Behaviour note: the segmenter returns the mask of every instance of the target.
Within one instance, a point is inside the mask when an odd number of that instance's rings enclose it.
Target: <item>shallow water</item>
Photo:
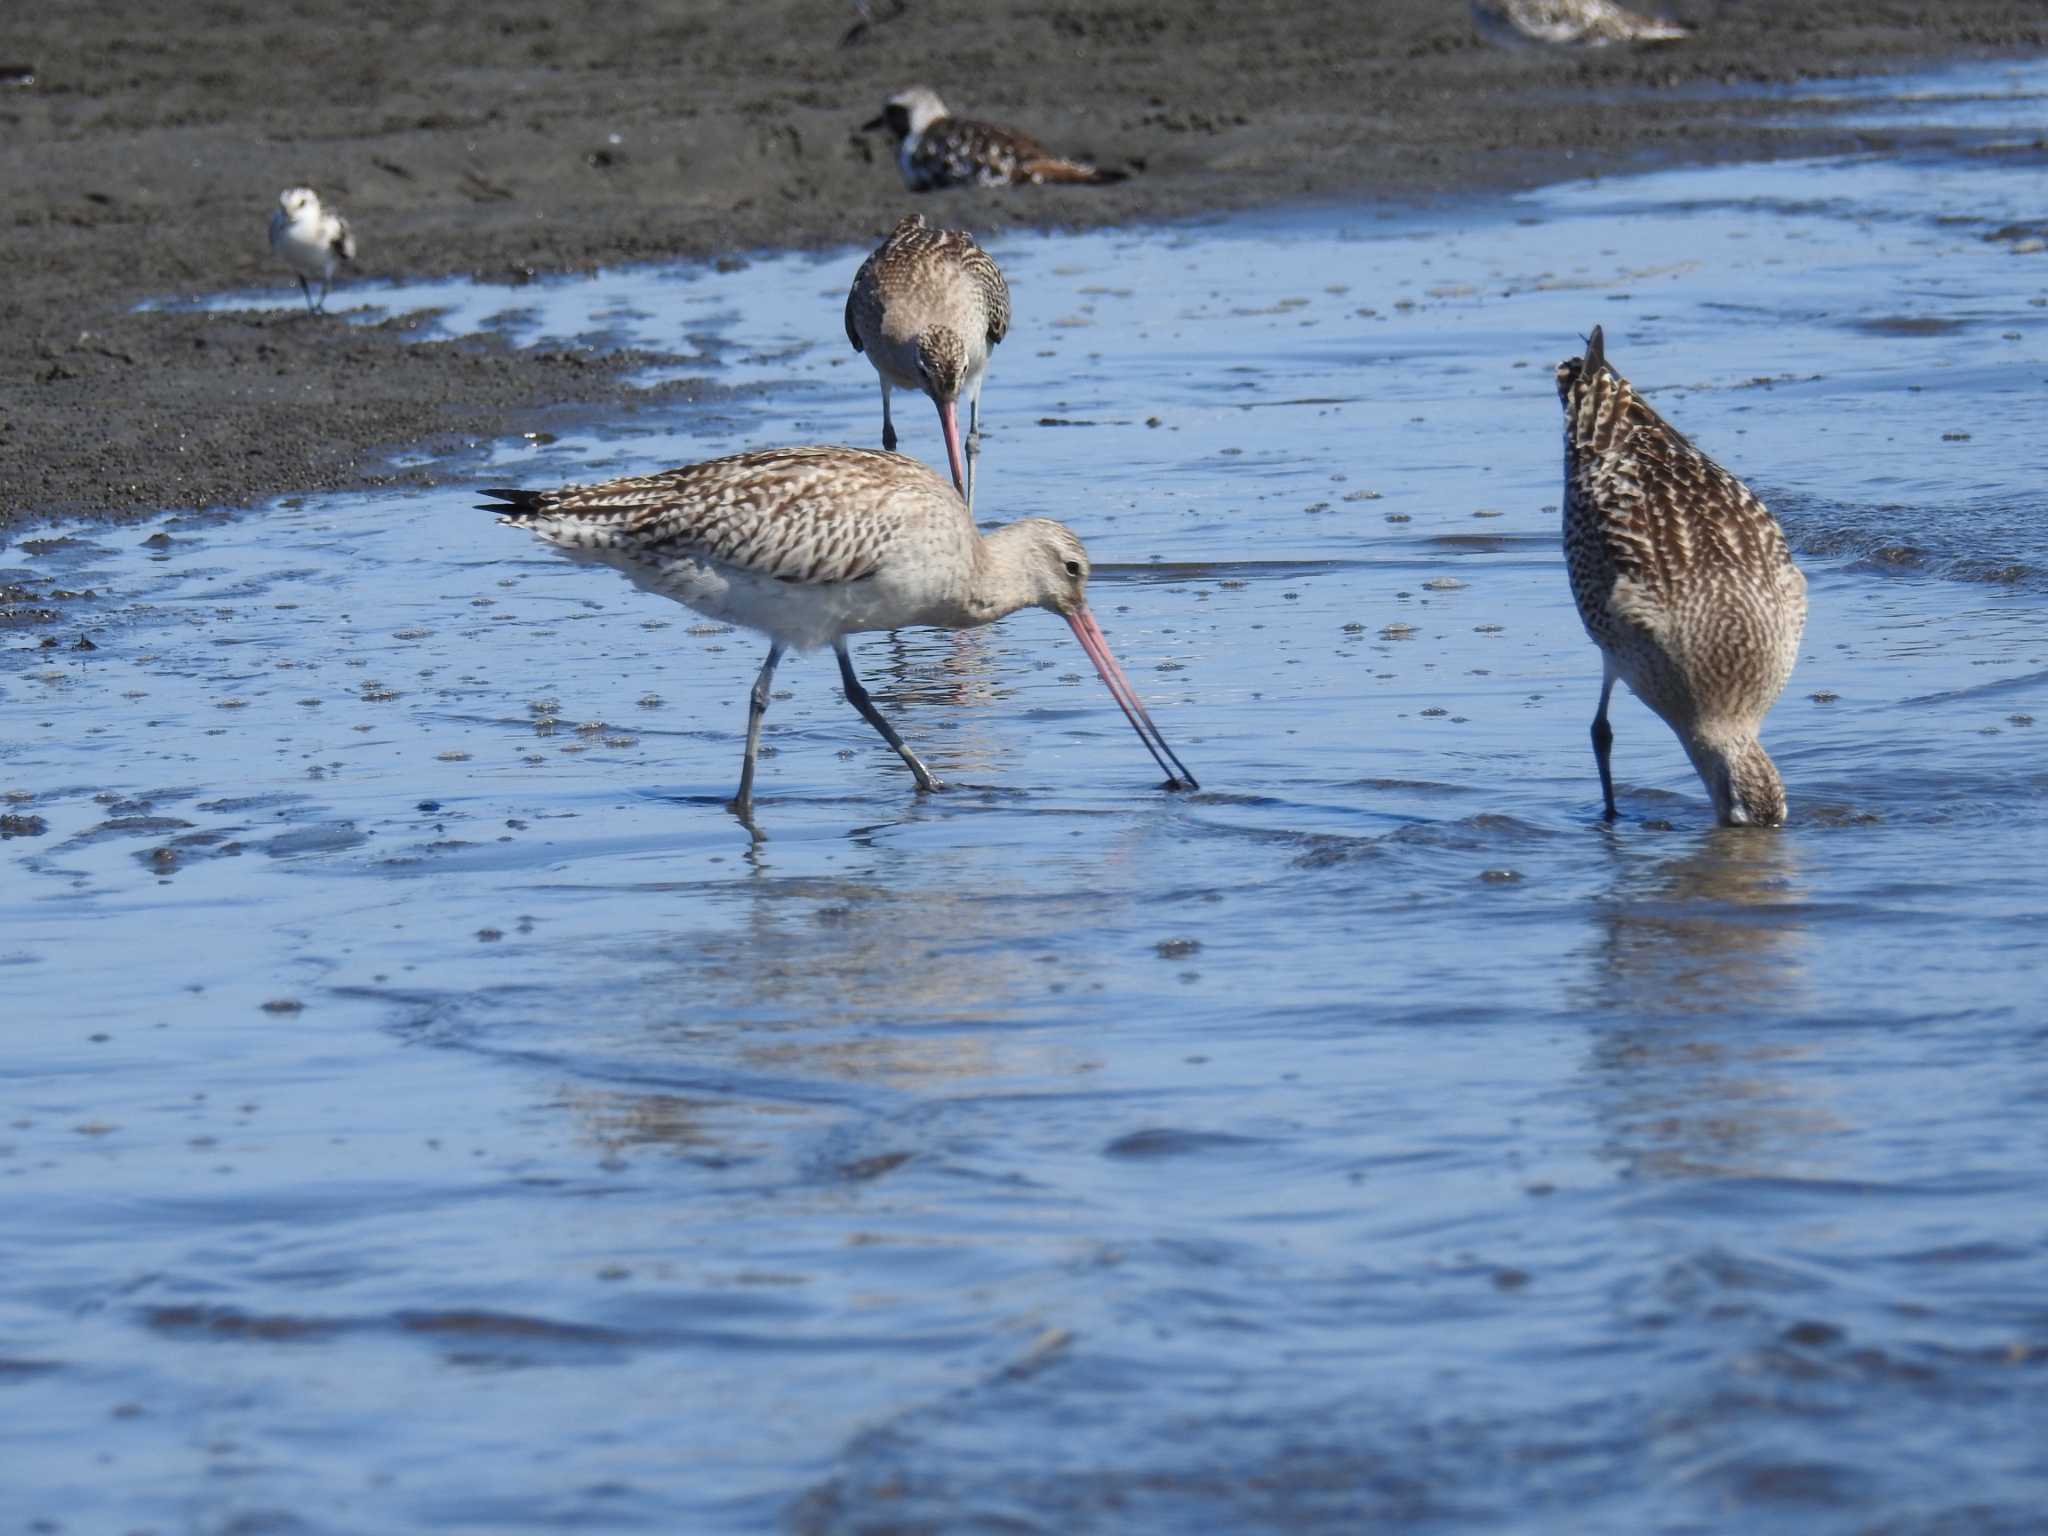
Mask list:
[[[0,1392],[11,1440],[0,1503],[17,1527],[92,1531],[1359,1531],[2032,1531],[2048,1498],[2048,1186],[2042,1147],[2048,545],[2038,496],[2048,261],[2001,230],[2039,216],[2042,66],[1932,79],[1922,125],[1960,122],[1969,153],[1703,170],[1584,184],[1421,215],[1335,210],[999,244],[1019,317],[990,374],[979,512],[1065,517],[1091,542],[1104,627],[1203,792],[1171,797],[1062,627],[1034,613],[970,635],[871,636],[855,651],[878,700],[954,789],[920,799],[815,658],[785,666],[768,723],[758,845],[725,814],[759,642],[561,561],[472,509],[473,485],[594,479],[776,441],[876,438],[873,373],[844,347],[839,310],[857,252],[500,289],[349,293],[512,332],[689,349],[725,391],[546,442],[490,447],[451,489],[312,498],[253,515],[74,530],[0,551],[0,575],[63,621],[5,632],[0,1017],[10,1021],[0,1142]],[[1672,735],[1633,700],[1615,706],[1622,822],[1602,826],[1586,735],[1599,675],[1559,570],[1556,362],[1597,321],[1619,368],[1780,511],[1813,587],[1801,665],[1766,731],[1794,801],[1781,835],[1719,831]],[[931,413],[904,406],[905,449],[937,456]]]

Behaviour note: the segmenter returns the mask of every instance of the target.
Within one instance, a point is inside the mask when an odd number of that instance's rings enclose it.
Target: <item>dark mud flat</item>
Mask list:
[[[1,526],[23,518],[221,504],[375,478],[384,449],[437,434],[501,435],[540,403],[617,400],[617,371],[547,355],[407,347],[395,336],[328,320],[311,340],[268,334],[245,346],[245,321],[130,312],[136,300],[268,281],[262,223],[279,188],[308,181],[334,197],[360,226],[364,275],[525,275],[632,261],[862,240],[891,223],[907,203],[882,144],[852,131],[891,89],[922,78],[958,109],[1028,125],[1055,145],[1143,171],[1115,189],[925,199],[929,213],[983,229],[1156,220],[1279,200],[1358,193],[1422,197],[1650,162],[1842,149],[1872,138],[1751,87],[2048,46],[2048,15],[2026,0],[1928,0],[1874,8],[1858,0],[1677,6],[1710,24],[1685,47],[1559,57],[1486,48],[1454,0],[1320,0],[1269,9],[1216,3],[1092,5],[919,0],[848,47],[849,6],[828,0],[638,10],[539,0],[471,8],[316,0],[282,11],[224,4],[167,25],[142,0],[16,10],[0,32],[0,53],[35,66],[34,84],[0,87],[0,170],[10,195],[0,238]]]
[[[153,507],[205,507],[245,500],[258,486],[303,491],[431,478],[391,463],[392,444],[436,455],[563,416],[554,402],[628,409],[644,393],[626,382],[638,370],[676,359],[639,350],[516,349],[493,338],[422,340],[423,314],[363,326],[287,310],[277,313],[161,313],[113,316],[64,343],[41,343],[15,439],[71,423],[56,443],[23,445],[10,464],[10,494],[25,512],[142,513]]]

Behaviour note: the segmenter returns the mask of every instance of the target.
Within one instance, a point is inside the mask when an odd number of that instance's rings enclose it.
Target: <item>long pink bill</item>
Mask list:
[[[967,496],[963,456],[958,428],[955,402],[943,400],[936,402],[949,460],[949,464],[956,489],[964,501]]]
[[[1068,615],[1070,625],[1125,715],[1168,777],[1167,789],[1197,789],[1199,784],[1170,748],[1111,653],[1096,621],[1085,607]]]

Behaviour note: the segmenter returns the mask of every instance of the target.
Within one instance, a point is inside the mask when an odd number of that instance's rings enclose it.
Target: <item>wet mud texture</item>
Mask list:
[[[224,504],[378,478],[390,447],[518,431],[548,404],[620,401],[628,359],[409,340],[403,324],[365,328],[325,319],[128,312],[137,299],[290,281],[269,264],[263,227],[280,188],[311,183],[355,221],[368,278],[463,273],[508,281],[613,263],[869,241],[912,205],[977,230],[1155,220],[1262,202],[1368,194],[1410,199],[1686,159],[1832,150],[1873,142],[1764,95],[1706,89],[1886,70],[2048,46],[2048,15],[2037,0],[1693,0],[1667,9],[1709,24],[1687,45],[1566,55],[1494,49],[1479,41],[1461,0],[1305,0],[1289,5],[912,0],[849,46],[846,0],[753,0],[629,7],[565,0],[458,6],[383,0],[305,0],[287,9],[227,1],[165,17],[144,0],[14,7],[0,28],[0,63],[33,65],[33,86],[0,86],[0,177],[10,191],[0,235],[0,527],[50,516]],[[855,131],[892,89],[930,83],[956,111],[1024,127],[1058,150],[1137,172],[1121,186],[906,194],[883,141]]]

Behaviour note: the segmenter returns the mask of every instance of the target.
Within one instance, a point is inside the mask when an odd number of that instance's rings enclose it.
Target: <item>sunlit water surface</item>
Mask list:
[[[1030,612],[978,633],[869,636],[855,651],[879,702],[954,788],[922,799],[813,657],[778,675],[756,845],[725,812],[760,643],[560,560],[472,508],[475,485],[600,479],[778,441],[876,441],[878,391],[840,331],[854,251],[505,288],[346,289],[336,305],[442,306],[448,328],[645,345],[695,356],[712,387],[552,441],[488,447],[448,485],[40,537],[0,553],[0,577],[61,618],[5,632],[0,867],[0,1375],[6,1528],[104,1532],[689,1531],[2027,1531],[2048,1503],[2048,1104],[2040,873],[2048,850],[2048,529],[2041,498],[2048,262],[2007,227],[2041,217],[2043,67],[1931,81],[1920,116],[1980,134],[1972,153],[1721,168],[1583,184],[1423,215],[1340,210],[998,244],[1018,318],[990,373],[979,513],[1068,519],[1098,560],[1094,606],[1202,792],[1169,796],[1062,625]],[[1636,702],[1616,704],[1621,822],[1602,825],[1587,732],[1599,676],[1560,571],[1557,362],[1596,321],[1619,368],[1780,512],[1812,584],[1806,646],[1768,730],[1795,812],[1779,835],[1718,831],[1675,739]],[[904,447],[939,456],[932,413],[908,402]]]

